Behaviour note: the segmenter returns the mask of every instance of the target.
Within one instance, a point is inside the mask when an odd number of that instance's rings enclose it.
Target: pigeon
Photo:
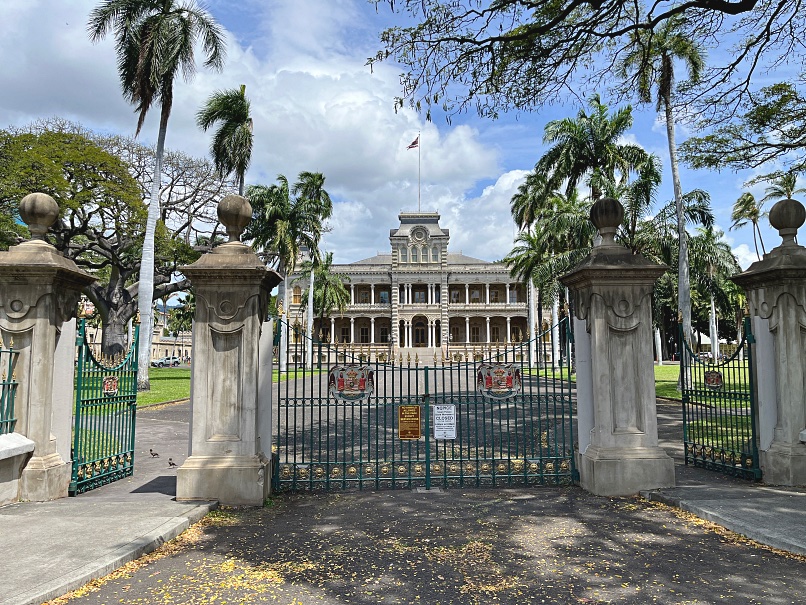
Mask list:
[[[169,458],[168,460],[168,464],[169,468],[175,467],[178,465],[172,461],[172,458]]]
[[[149,449],[149,452],[153,458],[159,457],[159,454],[151,449]]]

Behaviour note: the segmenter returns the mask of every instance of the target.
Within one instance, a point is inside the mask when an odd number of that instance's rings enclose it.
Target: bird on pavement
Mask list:
[[[149,449],[149,451],[150,455],[154,458],[159,457],[159,454],[151,449]]]
[[[172,458],[169,458],[168,460],[168,464],[169,468],[175,467],[178,465],[172,461]]]

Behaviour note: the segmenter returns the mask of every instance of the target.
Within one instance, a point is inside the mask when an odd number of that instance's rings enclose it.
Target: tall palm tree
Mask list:
[[[677,215],[679,253],[678,258],[678,304],[683,316],[683,326],[685,337],[690,340],[692,331],[691,324],[691,299],[689,279],[689,269],[682,188],[680,182],[675,137],[675,123],[672,98],[675,80],[674,61],[682,61],[688,73],[688,80],[693,83],[697,82],[704,67],[704,54],[702,48],[684,33],[685,22],[681,16],[665,21],[658,31],[643,30],[633,34],[634,50],[625,57],[622,66],[622,76],[635,72],[638,96],[641,102],[652,103],[654,89],[657,111],[664,110]]]
[[[350,300],[350,293],[344,284],[351,279],[347,276],[332,272],[333,252],[327,252],[323,255],[316,255],[314,259],[303,263],[301,267],[303,274],[297,281],[304,279],[304,275],[313,270],[314,274],[313,299],[314,313],[319,316],[319,330],[324,331],[324,322],[334,310],[343,313]],[[307,306],[310,294],[310,287],[301,296],[301,308]]]
[[[597,94],[590,99],[591,113],[580,110],[576,118],[566,118],[549,122],[545,127],[543,142],[552,145],[535,165],[535,172],[544,175],[550,191],[558,189],[562,182],[566,181],[565,195],[570,195],[582,179],[587,176],[591,191],[591,197],[595,202],[601,195],[601,182],[604,177],[612,182],[620,181],[624,182],[645,153],[638,145],[619,143],[620,139],[632,125],[632,111],[630,105],[608,115],[608,106],[602,104]]]
[[[240,195],[244,195],[245,183],[245,173],[250,164],[253,144],[253,121],[250,114],[250,104],[245,94],[246,85],[241,85],[239,89],[224,90],[213,93],[202,108],[197,112],[196,123],[204,132],[214,125],[219,124],[210,147],[215,168],[225,178],[234,172],[236,174]]]
[[[764,202],[775,200],[792,198],[795,194],[806,192],[806,188],[797,188],[797,183],[798,173],[794,171],[789,171],[784,173],[776,175],[769,179],[770,185],[765,190],[765,197],[761,200]]]
[[[721,310],[728,311],[731,318],[733,310],[727,308],[730,299],[725,287],[729,277],[738,273],[741,269],[728,243],[724,240],[722,231],[709,228],[698,228],[696,234],[691,239],[691,261],[697,285],[701,290],[701,294],[710,298],[709,321],[709,328],[712,350],[715,360],[718,353],[718,337],[716,319],[717,299]]]
[[[761,259],[758,246],[759,242],[761,243],[762,252],[766,255],[766,252],[761,235],[759,224],[760,219],[768,215],[763,211],[764,199],[757,201],[752,193],[748,192],[744,192],[739,197],[734,204],[732,209],[731,218],[733,222],[729,230],[734,230],[745,226],[748,222],[752,224],[755,250],[758,258]]]
[[[160,215],[160,182],[168,121],[172,108],[174,79],[181,72],[186,80],[193,76],[195,69],[194,47],[199,40],[205,55],[204,66],[218,70],[222,68],[225,51],[222,31],[212,17],[192,0],[105,0],[94,8],[89,16],[88,33],[93,42],[101,41],[111,30],[115,37],[118,68],[124,98],[134,106],[138,116],[136,135],[140,132],[146,116],[155,101],[161,106],[155,165],[141,261],[138,292],[138,306],[141,318],[141,343],[138,362],[138,388],[143,391],[150,388],[148,371],[153,329],[153,303],[155,250],[154,239],[157,221]]]

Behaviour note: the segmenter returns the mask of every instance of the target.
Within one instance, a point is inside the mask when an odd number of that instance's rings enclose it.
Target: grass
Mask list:
[[[699,444],[706,444],[715,448],[736,452],[745,452],[749,450],[752,431],[750,418],[746,416],[727,416],[693,420],[687,424],[687,441]]]
[[[177,367],[156,368],[152,367],[149,372],[149,378],[151,387],[150,391],[145,391],[137,393],[137,401],[138,407],[144,407],[161,403],[190,398],[190,369]]]

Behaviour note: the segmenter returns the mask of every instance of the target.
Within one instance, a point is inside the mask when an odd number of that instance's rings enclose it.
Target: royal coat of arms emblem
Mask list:
[[[516,367],[511,363],[483,363],[478,366],[476,373],[477,389],[479,393],[488,398],[500,400],[507,399],[514,396],[521,390],[521,378],[520,369]]]
[[[717,371],[706,371],[704,374],[704,378],[705,386],[710,389],[717,390],[723,388],[723,376],[721,372]]]
[[[116,376],[110,375],[103,378],[102,386],[103,394],[110,397],[117,395],[118,391],[118,377]]]
[[[361,400],[370,397],[374,390],[374,374],[369,366],[357,365],[337,365],[329,370],[328,385],[329,393],[338,401],[352,402]]]

